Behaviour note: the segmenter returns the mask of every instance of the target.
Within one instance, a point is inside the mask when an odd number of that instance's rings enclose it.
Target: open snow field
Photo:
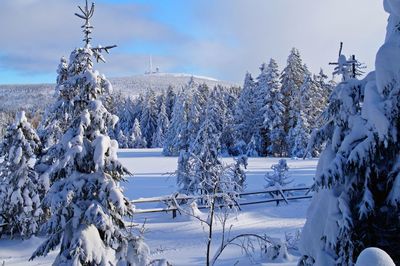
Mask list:
[[[195,265],[205,265],[206,235],[201,224],[192,218],[180,216],[173,220],[171,213],[157,213],[153,214],[142,214],[134,216],[134,222],[139,224],[146,223],[145,240],[151,250],[152,258],[166,258],[171,264],[184,266]],[[175,178],[169,174],[176,170],[177,157],[163,157],[160,149],[138,149],[136,150],[119,150],[119,159],[134,175],[124,184],[125,194],[131,199],[137,199],[143,197],[152,197],[166,195],[176,192]],[[277,206],[273,203],[260,204],[242,207],[242,211],[231,215],[228,221],[228,227],[232,224],[231,237],[243,233],[254,233],[283,239],[286,233],[295,234],[297,230],[301,229],[305,221],[306,211],[311,200],[291,201],[287,206],[284,202]],[[15,240],[0,240],[0,264],[5,261],[5,265],[51,265],[57,252],[52,252],[48,257],[36,259],[32,262],[28,262],[29,257],[42,240],[37,237],[27,241]],[[249,158],[249,164],[247,170],[247,184],[246,191],[261,191],[265,185],[264,176],[267,171],[271,171],[270,166],[278,162],[279,158]],[[242,254],[239,248],[233,246],[226,249],[218,261],[217,265],[296,265],[297,260],[295,256],[284,262],[278,263],[267,263],[265,258],[257,256],[251,259]],[[318,159],[300,160],[287,159],[293,181],[292,186],[301,185],[311,185]],[[213,250],[215,250],[221,236],[221,225],[216,225]],[[139,208],[156,207],[149,205],[136,206]],[[231,158],[222,159],[228,163],[232,162]]]

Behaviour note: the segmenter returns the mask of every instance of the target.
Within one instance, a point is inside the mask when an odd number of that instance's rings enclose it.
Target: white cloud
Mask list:
[[[188,36],[169,26],[156,21],[152,18],[153,7],[148,4],[107,4],[103,2],[98,5],[93,22],[95,29],[93,44],[117,44],[121,47],[107,57],[109,63],[99,67],[109,76],[118,76],[143,72],[147,64],[147,55],[142,51],[130,51],[129,47],[132,42],[151,43],[153,47],[159,45],[168,48],[160,55],[154,55],[154,60],[164,71],[175,70],[197,69],[195,74],[206,75],[241,82],[247,69],[257,75],[259,65],[271,57],[276,58],[282,67],[291,48],[295,46],[301,51],[304,60],[315,72],[322,66],[329,72],[328,61],[336,59],[339,42],[344,40],[346,53],[354,53],[372,69],[374,62],[374,56],[384,37],[386,18],[380,1],[352,0],[227,0],[177,1],[171,0],[171,4],[186,4],[191,21],[187,21],[187,25],[194,26],[193,33]],[[0,68],[17,70],[23,73],[54,73],[61,55],[67,56],[73,48],[81,45],[82,34],[79,29],[82,22],[72,14],[77,11],[76,5],[83,1],[59,0],[2,0],[0,11]]]
[[[2,0],[2,6],[0,10],[0,67],[18,70],[24,73],[46,73],[55,69],[61,56],[68,56],[70,51],[74,48],[82,45],[81,41],[83,37],[80,28],[82,23],[74,14],[77,10],[77,6],[66,0]],[[148,6],[133,4],[114,5],[102,3],[96,10],[93,20],[94,30],[92,43],[105,45],[112,44],[125,45],[134,40],[153,42],[179,40],[185,38],[173,30],[153,21],[144,16],[151,11]],[[135,58],[128,54],[124,62],[123,57],[113,61],[126,65],[134,66]],[[120,69],[122,68],[110,65],[110,69]],[[114,71],[111,75],[118,75]]]
[[[383,10],[381,1],[345,0],[241,0],[234,1],[226,0],[215,1],[207,0],[197,2],[197,18],[211,31],[208,49],[200,49],[205,45],[200,43],[198,49],[202,52],[200,64],[205,68],[206,64],[218,66],[222,75],[232,79],[242,78],[247,69],[257,74],[259,65],[271,57],[276,58],[282,67],[291,48],[296,46],[301,51],[304,61],[315,71],[322,67],[329,71],[328,62],[336,59],[340,41],[344,41],[345,47],[344,52],[348,54],[354,53],[373,70],[375,54],[379,46],[383,43],[386,21],[386,15]],[[210,11],[205,15],[203,10],[207,7]]]

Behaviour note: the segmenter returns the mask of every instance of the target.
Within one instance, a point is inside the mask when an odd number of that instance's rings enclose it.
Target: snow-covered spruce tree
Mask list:
[[[311,155],[307,148],[308,148],[308,143],[310,139],[310,125],[304,113],[305,112],[301,110],[298,114],[297,118],[296,125],[291,131],[291,132],[294,137],[293,146],[291,152],[291,156],[294,157],[301,158],[306,157],[310,157]]]
[[[283,104],[283,99],[284,97],[281,91],[281,85],[279,79],[280,76],[278,66],[275,60],[271,59],[268,65],[267,74],[267,83],[269,87],[270,95],[270,101],[264,107],[264,116],[263,127],[268,130],[269,137],[269,145],[266,151],[273,156],[283,156],[285,153],[285,147],[286,135],[284,130],[284,126],[283,115],[285,111],[285,107]]]
[[[145,99],[143,106],[142,113],[140,120],[141,128],[143,136],[145,139],[147,143],[147,147],[152,147],[152,139],[157,127],[157,112],[156,97],[155,92],[151,89],[149,90],[148,90],[146,94]]]
[[[129,143],[129,147],[134,148],[145,148],[147,147],[147,143],[145,139],[142,134],[141,128],[138,119],[135,119],[134,122],[131,135],[130,134]]]
[[[121,129],[120,129],[117,134],[116,139],[119,145],[119,148],[127,148],[129,147],[129,143],[128,136],[127,138]]]
[[[169,127],[169,123],[168,116],[166,112],[166,107],[164,102],[161,102],[160,111],[158,115],[156,132],[154,133],[152,146],[155,147],[163,147],[164,142],[166,133],[167,133]]]
[[[210,93],[207,84],[202,84],[195,87],[190,87],[191,91],[191,101],[189,109],[188,118],[189,143],[192,143],[196,138],[199,131],[200,126],[204,119],[204,115],[205,111],[204,110]]]
[[[311,99],[312,101],[312,106],[314,106],[316,115],[316,119],[314,128],[321,126],[322,119],[320,117],[328,105],[329,98],[331,94],[334,87],[336,86],[334,81],[333,80],[327,81],[328,77],[323,71],[322,68],[319,73],[316,76],[315,74],[313,78],[315,85],[316,91],[312,93]]]
[[[238,95],[238,88],[232,87],[230,88],[222,89],[224,103],[225,107],[223,128],[221,134],[221,153],[224,154],[234,155],[238,155],[235,145],[236,144],[235,139],[234,113]]]
[[[359,253],[366,247],[377,247],[386,251],[394,260],[396,264],[400,263],[399,247],[400,240],[399,205],[400,201],[399,182],[399,122],[399,95],[400,88],[399,65],[392,63],[400,60],[400,49],[397,44],[400,39],[398,27],[400,20],[400,0],[384,0],[384,8],[390,14],[389,18],[385,43],[379,50],[376,57],[376,71],[371,73],[361,81],[349,77],[348,73],[343,73],[345,78],[333,91],[327,111],[327,123],[313,136],[317,143],[326,141],[326,147],[321,156],[318,164],[314,187],[316,191],[309,209],[305,226],[302,233],[300,249],[303,255],[301,265],[353,265]]]
[[[317,120],[317,114],[315,106],[312,105],[312,96],[317,96],[316,94],[317,88],[311,76],[311,73],[307,72],[305,75],[303,84],[300,89],[299,98],[299,108],[297,115],[296,123],[295,127],[290,130],[290,134],[294,139],[293,144],[290,155],[291,156],[302,158],[302,157],[312,155],[307,150],[308,142],[309,142],[312,129],[312,123]]]
[[[90,35],[92,28],[88,20],[93,16],[94,4],[90,7],[86,4],[86,8],[81,8],[82,14],[76,15],[85,20],[84,30],[86,46],[71,52],[72,61],[79,69],[76,75],[69,77],[69,85],[80,91],[74,102],[74,119],[59,143],[63,152],[48,172],[48,176],[53,182],[43,203],[50,208],[51,215],[43,228],[49,238],[34,252],[31,259],[47,254],[61,244],[54,265],[115,265],[119,263],[126,265],[138,265],[135,260],[143,258],[139,265],[147,265],[147,257],[142,254],[127,254],[129,250],[133,251],[140,242],[125,229],[124,216],[133,214],[133,209],[128,199],[124,197],[119,183],[128,172],[118,161],[117,156],[118,143],[107,136],[108,128],[114,126],[117,121],[105,108],[99,99],[104,92],[111,89],[110,83],[93,68],[92,58],[102,59],[101,52],[110,48],[92,48],[90,44]]]
[[[195,193],[206,194],[213,193],[215,182],[214,177],[219,176],[215,171],[220,171],[223,167],[221,160],[218,158],[221,148],[220,143],[220,139],[222,124],[220,100],[217,96],[218,92],[215,87],[211,92],[207,102],[204,119],[197,136],[190,148],[190,154],[193,159],[192,169],[193,168],[194,183],[193,187]],[[223,191],[221,186],[218,191]]]
[[[268,173],[265,175],[265,179],[267,182],[265,188],[273,188],[280,189],[285,187],[294,181],[290,178],[290,177],[288,172],[289,168],[285,159],[280,159],[278,163],[271,166],[271,168],[273,171],[273,173]]]
[[[43,212],[41,208],[41,199],[37,184],[38,180],[38,176],[32,167],[32,161],[39,152],[41,144],[37,134],[25,116],[25,112],[21,111],[17,115],[14,123],[8,127],[3,141],[0,146],[0,156],[4,156],[4,160],[0,165],[0,220],[3,225],[0,229],[0,235],[5,235],[9,237],[19,236],[24,238],[28,238],[36,233],[43,218]]]
[[[293,146],[293,135],[289,136],[290,129],[294,128],[296,124],[297,114],[299,107],[299,95],[300,89],[303,83],[304,77],[306,70],[301,58],[299,51],[295,48],[293,48],[290,53],[287,60],[287,64],[282,73],[281,77],[282,91],[283,97],[282,102],[285,108],[283,117],[284,127],[285,132],[288,136],[285,147],[287,154],[290,154],[291,149]]]
[[[249,157],[258,157],[259,155],[257,149],[257,144],[259,143],[256,141],[260,139],[259,134],[256,135],[253,135],[250,140],[251,141],[247,144],[246,151],[246,155]]]
[[[260,138],[259,143],[257,150],[258,154],[265,156],[269,153],[267,148],[270,144],[269,133],[269,127],[264,127],[265,116],[267,111],[270,111],[272,103],[271,86],[271,70],[271,61],[269,65],[263,63],[260,68],[261,72],[257,79],[257,83],[255,92],[256,104],[255,123],[254,125],[257,129],[258,134]]]
[[[231,165],[228,169],[231,171],[230,176],[232,177],[232,181],[234,184],[234,188],[233,186],[234,191],[238,192],[242,192],[245,188],[246,176],[245,168],[246,170],[248,163],[248,157],[244,155],[242,155],[235,159],[235,163]]]
[[[189,148],[188,139],[188,121],[189,103],[189,99],[188,92],[183,88],[176,97],[169,129],[166,136],[163,147],[163,154],[167,156],[179,155],[181,150],[188,152]]]
[[[118,122],[113,130],[115,138],[118,142],[120,148],[127,148],[127,136],[129,136],[132,129],[133,123],[133,122],[136,117],[133,117],[132,108],[134,105],[133,101],[129,98],[125,98],[121,104],[117,107],[117,111],[116,114],[119,118]]]
[[[192,195],[197,193],[198,187],[198,183],[193,173],[193,158],[188,151],[182,150],[181,150],[179,155],[178,158],[178,163],[177,170],[175,174],[177,179],[177,184],[179,188],[179,192],[185,194],[190,194]]]
[[[250,73],[246,73],[243,88],[239,97],[235,111],[234,115],[235,119],[236,139],[237,143],[243,142],[246,146],[250,142],[252,137],[256,131],[254,126],[255,120],[254,114],[256,111],[256,107],[255,100],[256,102],[255,93],[255,83]]]
[[[62,135],[66,130],[72,118],[72,114],[71,114],[73,106],[73,100],[77,93],[77,91],[63,85],[68,78],[68,63],[65,57],[62,57],[59,65],[57,71],[57,81],[55,89],[55,94],[57,99],[53,105],[46,110],[38,128],[38,134],[41,139],[43,147],[43,152],[46,152],[47,149],[59,141]]]
[[[173,87],[171,86],[170,85],[167,89],[166,96],[166,101],[165,103],[167,116],[169,121],[171,121],[172,117],[172,114],[174,106],[176,94]]]

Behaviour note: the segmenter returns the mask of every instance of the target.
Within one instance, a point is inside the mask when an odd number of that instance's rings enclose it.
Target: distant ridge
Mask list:
[[[150,74],[136,75],[128,77],[110,78],[109,79],[112,84],[115,91],[121,91],[124,95],[133,97],[151,88],[157,92],[166,89],[171,86],[178,90],[187,84],[192,77],[196,83],[204,83],[211,87],[218,85],[229,87],[230,86],[239,86],[232,82],[222,81],[212,78],[182,73],[152,73]],[[44,108],[42,107],[54,101],[54,84],[18,84],[16,85],[0,85],[0,111],[13,111],[21,109],[27,109],[39,107]]]

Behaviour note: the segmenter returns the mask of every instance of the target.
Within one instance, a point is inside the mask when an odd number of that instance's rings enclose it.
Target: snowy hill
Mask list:
[[[48,104],[53,100],[54,84],[27,84],[23,85],[0,85],[0,111],[12,111],[20,109],[26,109],[40,107]],[[155,73],[157,74],[137,75],[128,77],[114,78],[110,78],[110,80],[113,85],[115,91],[119,90],[125,95],[130,96],[134,96],[151,88],[157,91],[167,89],[170,85],[178,89],[185,85],[193,75],[187,74],[163,73]],[[230,82],[220,81],[209,77],[193,76],[194,80],[199,83],[205,83],[209,86],[212,87],[216,85],[228,86],[237,85]]]

